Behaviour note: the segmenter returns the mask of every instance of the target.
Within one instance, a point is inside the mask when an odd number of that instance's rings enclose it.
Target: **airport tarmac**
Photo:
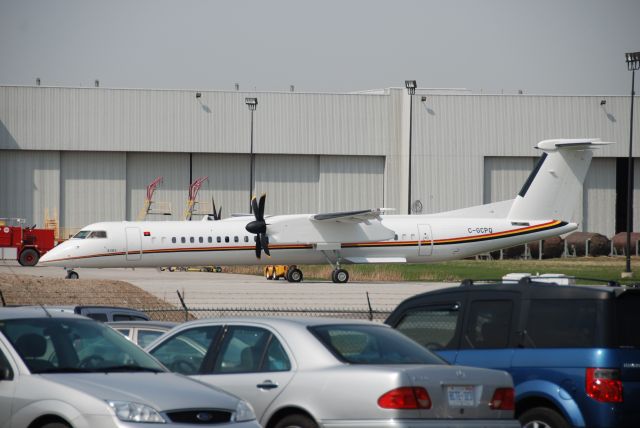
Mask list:
[[[152,268],[120,269],[98,269],[82,268],[76,270],[82,279],[105,279],[126,281],[170,303],[180,306],[177,290],[184,296],[185,303],[192,308],[242,308],[253,309],[257,308],[280,309],[312,309],[368,310],[367,293],[373,309],[380,311],[391,311],[396,305],[409,296],[451,285],[446,283],[422,282],[350,282],[346,284],[335,284],[330,281],[304,281],[300,283],[290,283],[283,280],[271,281],[259,276],[223,273],[181,272],[160,271]],[[62,268],[52,267],[23,267],[14,262],[0,261],[0,273],[11,273],[19,275],[31,275],[47,277],[64,278],[65,272]]]

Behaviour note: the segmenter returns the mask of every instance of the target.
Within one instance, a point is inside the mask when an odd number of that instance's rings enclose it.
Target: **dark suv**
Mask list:
[[[516,415],[524,427],[558,428],[575,427],[640,427],[640,290],[615,286],[569,286],[537,282],[526,277],[515,283],[494,283],[476,284],[466,280],[458,287],[442,289],[414,296],[401,303],[385,322],[437,353],[451,363],[506,370],[513,376],[516,392]]]

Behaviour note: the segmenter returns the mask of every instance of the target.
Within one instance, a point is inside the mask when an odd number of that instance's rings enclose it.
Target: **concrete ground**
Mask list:
[[[301,309],[310,308],[319,309],[368,310],[367,297],[368,292],[372,308],[381,311],[391,311],[396,305],[409,296],[451,285],[442,283],[422,282],[350,282],[346,284],[335,284],[329,281],[304,281],[300,283],[290,283],[283,280],[277,281],[270,281],[258,276],[223,273],[175,272],[161,271],[150,268],[124,269],[96,269],[82,268],[76,270],[82,279],[108,279],[126,281],[168,302],[180,306],[176,290],[179,290],[188,306],[194,308],[244,308]],[[8,273],[49,277],[64,278],[65,273],[62,268],[48,267],[23,267],[12,261],[0,261],[0,273]]]

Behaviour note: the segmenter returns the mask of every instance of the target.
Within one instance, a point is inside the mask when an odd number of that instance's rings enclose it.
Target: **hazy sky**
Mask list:
[[[523,91],[530,94],[629,95],[632,79],[624,60],[624,52],[640,51],[640,0],[438,0],[422,1],[400,0],[219,0],[0,0],[0,85],[33,85],[37,76],[47,86],[91,86],[96,78],[106,87],[232,90],[236,81],[242,90],[274,91],[289,90],[289,84],[303,92],[346,92],[403,85],[404,79],[416,79],[421,88],[467,88],[477,92],[494,93]]]

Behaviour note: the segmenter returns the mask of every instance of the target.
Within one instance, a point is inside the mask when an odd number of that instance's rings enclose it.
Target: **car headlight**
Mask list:
[[[124,401],[107,401],[110,407],[114,410],[116,415],[121,421],[128,422],[160,423],[166,423],[166,421],[156,410],[149,406],[139,403]]]
[[[240,400],[236,407],[234,419],[237,423],[238,422],[248,421],[256,419],[254,411],[251,405],[247,402],[243,400]]]

